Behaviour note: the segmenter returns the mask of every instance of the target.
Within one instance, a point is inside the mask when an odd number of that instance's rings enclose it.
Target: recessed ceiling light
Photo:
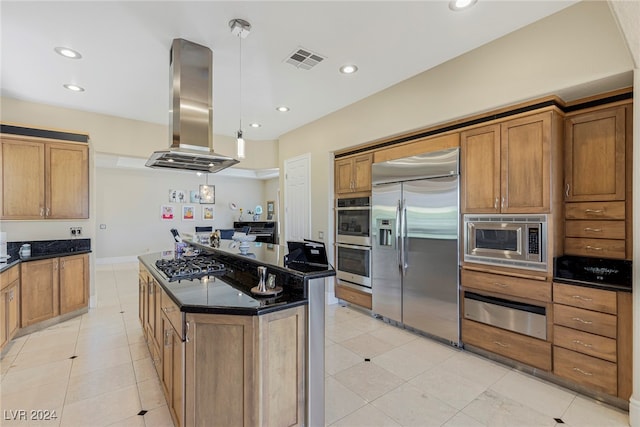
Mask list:
[[[59,54],[62,56],[73,59],[78,59],[82,58],[82,55],[78,52],[72,49],[65,47],[55,47],[54,50]]]
[[[251,123],[249,126],[253,128],[257,128],[261,127],[261,124],[259,123]]]
[[[454,11],[459,11],[467,9],[474,5],[477,1],[478,0],[451,0],[449,3],[449,8]]]
[[[340,67],[340,72],[344,74],[350,74],[355,73],[358,69],[358,67],[354,65],[350,64]]]
[[[64,84],[63,86],[68,89],[75,92],[81,92],[85,91],[85,89],[79,86],[72,84]]]
[[[283,112],[288,112],[290,110],[289,107],[284,106],[280,106],[276,108],[278,110],[276,111]]]

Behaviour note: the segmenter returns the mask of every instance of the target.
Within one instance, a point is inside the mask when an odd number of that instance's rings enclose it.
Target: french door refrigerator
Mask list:
[[[455,148],[379,163],[373,163],[372,171],[372,311],[376,314],[454,345],[459,346],[459,245],[459,149]]]

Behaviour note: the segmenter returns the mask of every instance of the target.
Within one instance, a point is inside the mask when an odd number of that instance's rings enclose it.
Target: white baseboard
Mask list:
[[[89,308],[93,308],[97,307],[97,296],[95,295],[91,295],[89,298]]]
[[[95,261],[96,265],[115,264],[125,263],[138,262],[138,260],[137,256],[127,256],[125,257],[114,257],[98,258],[97,257]]]
[[[636,400],[633,394],[630,399],[629,410],[629,421],[631,427],[640,427],[640,401]]]

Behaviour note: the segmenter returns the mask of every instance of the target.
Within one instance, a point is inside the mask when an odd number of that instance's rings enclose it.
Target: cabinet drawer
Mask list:
[[[183,318],[182,313],[177,305],[173,301],[166,293],[167,292],[161,291],[161,311],[165,314],[171,325],[181,339],[184,339],[183,334]]]
[[[565,254],[572,255],[595,257],[609,258],[624,259],[626,254],[626,240],[600,239],[573,238],[565,238]]]
[[[565,203],[565,219],[602,219],[625,220],[625,202],[584,202],[582,203]]]
[[[466,288],[470,288],[506,294],[512,296],[549,302],[551,301],[551,282],[534,280],[481,272],[472,271],[463,269],[461,273],[461,284]]]
[[[600,335],[615,339],[617,335],[616,331],[617,325],[617,317],[613,315],[558,304],[554,304],[554,323],[560,325],[575,329]]]
[[[465,319],[462,319],[461,332],[461,339],[463,343],[472,345],[546,371],[551,371],[551,344],[545,341],[486,325]]]
[[[567,220],[565,223],[565,236],[569,237],[607,239],[625,239],[625,221],[614,221],[606,220],[602,221],[592,220]]]
[[[360,306],[366,308],[370,310],[372,307],[372,295],[367,293],[357,291],[349,287],[336,284],[335,289],[335,293],[337,298],[341,299]]]
[[[569,379],[576,382],[599,390],[610,395],[617,395],[617,368],[616,364],[585,355],[558,347],[554,347],[554,373],[559,376]]]
[[[611,314],[617,314],[617,301],[616,292],[580,286],[555,283],[553,285],[553,300],[554,302],[586,309],[591,310],[599,311]]]
[[[617,359],[616,348],[616,340],[611,338],[604,337],[572,329],[557,325],[554,325],[554,333],[553,337],[554,345],[578,352],[610,361],[615,363]]]
[[[0,274],[0,291],[6,287],[15,281],[19,279],[19,264],[18,264]]]

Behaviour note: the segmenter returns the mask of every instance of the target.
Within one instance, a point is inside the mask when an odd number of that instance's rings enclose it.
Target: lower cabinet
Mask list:
[[[15,334],[20,326],[20,319],[19,315],[20,309],[20,283],[19,268],[17,265],[0,274],[0,349],[2,349],[6,344]]]
[[[88,254],[77,255],[24,262],[20,263],[21,273],[21,324],[23,328],[48,319],[88,306],[89,286],[89,275]]]
[[[306,307],[297,307],[259,316],[245,316],[186,314],[185,375],[185,425],[230,426],[254,426],[258,425],[281,426],[303,425],[305,421],[304,367]]]
[[[164,313],[162,317],[164,336],[162,362],[162,383],[166,401],[175,426],[180,427],[184,425],[184,344],[180,336],[174,328]]]
[[[343,300],[356,305],[372,310],[372,294],[356,290],[350,287],[342,285],[336,283],[335,288],[335,293],[336,297]]]

